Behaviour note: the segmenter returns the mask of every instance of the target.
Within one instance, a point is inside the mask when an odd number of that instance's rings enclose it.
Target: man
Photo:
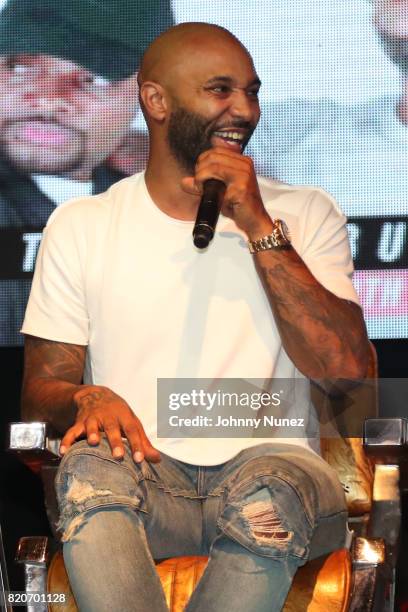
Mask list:
[[[20,329],[42,231],[48,217],[57,205],[72,197],[101,192],[125,175],[107,163],[107,159],[121,143],[136,112],[137,84],[136,74],[143,50],[155,35],[173,23],[169,3],[156,1],[147,3],[124,0],[103,0],[99,2],[66,0],[59,2],[43,0],[9,0],[0,14],[0,225],[2,249],[0,279],[1,345],[21,344]],[[137,134],[140,149],[146,137]]]
[[[259,119],[259,79],[247,50],[231,33],[217,26],[186,22],[167,31],[148,47],[139,74],[140,101],[149,127],[150,151],[146,172],[120,181],[103,195],[78,199],[59,208],[51,217],[41,246],[23,331],[26,335],[26,364],[23,397],[24,418],[47,420],[63,436],[60,453],[65,454],[55,483],[60,505],[65,561],[78,606],[81,610],[167,610],[153,559],[184,554],[210,554],[210,562],[186,609],[191,610],[281,610],[296,569],[308,558],[344,544],[346,515],[342,490],[335,474],[300,435],[290,440],[245,438],[158,438],[156,416],[156,384],[158,378],[216,380],[222,378],[271,378],[325,379],[324,384],[336,384],[336,379],[362,379],[367,368],[368,344],[360,307],[350,280],[351,264],[343,216],[321,190],[293,188],[255,177],[252,161],[242,153]],[[216,237],[205,253],[194,249],[191,234],[205,180],[219,178],[226,186]],[[295,406],[307,420],[310,401],[306,395]],[[295,249],[278,216],[287,222]],[[254,261],[246,245],[250,240]]]

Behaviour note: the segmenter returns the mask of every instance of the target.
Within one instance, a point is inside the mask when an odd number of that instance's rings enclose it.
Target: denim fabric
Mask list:
[[[105,438],[98,446],[89,446],[86,441],[77,442],[62,460],[56,479],[56,488],[61,514],[59,527],[63,533],[65,561],[73,590],[81,611],[117,609],[160,612],[168,609],[152,560],[183,555],[210,555],[210,561],[186,609],[192,612],[220,610],[266,612],[281,610],[296,569],[307,560],[327,553],[344,545],[346,530],[346,511],[344,495],[336,474],[320,457],[298,446],[270,442],[246,449],[224,464],[204,467],[186,464],[163,454],[159,464],[135,464],[128,449],[123,461],[114,460]]]

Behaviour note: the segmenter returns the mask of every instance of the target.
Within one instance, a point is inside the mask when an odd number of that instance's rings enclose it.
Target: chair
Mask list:
[[[312,398],[321,415],[326,414],[325,423],[332,423],[333,414],[339,423],[346,413],[348,419],[354,420],[364,406],[365,416],[371,416],[364,424],[364,438],[327,436],[321,439],[322,457],[336,470],[343,485],[348,506],[350,537],[347,547],[306,563],[297,572],[284,607],[284,612],[361,612],[393,610],[396,561],[400,521],[399,480],[399,463],[405,458],[408,445],[407,432],[407,419],[377,419],[376,354],[372,346],[370,368],[365,382],[342,397],[330,398],[317,388],[313,388]],[[51,594],[66,593],[66,600],[62,609],[58,602],[34,608],[36,612],[78,611],[65,570],[62,554],[54,544],[49,545],[46,537],[20,539],[16,560],[24,565],[27,591],[45,591]],[[57,512],[53,481],[58,462],[58,441],[46,437],[46,423],[13,423],[10,429],[10,450],[19,454],[23,461],[42,475],[48,516],[52,527],[56,524]],[[171,612],[182,612],[207,563],[207,557],[181,557],[164,560],[156,565]],[[357,420],[348,431],[352,432],[358,425]]]

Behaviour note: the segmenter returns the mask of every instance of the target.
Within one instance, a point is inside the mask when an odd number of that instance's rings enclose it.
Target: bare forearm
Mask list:
[[[364,379],[368,363],[369,347],[365,327],[360,308],[355,304],[339,298],[326,289],[316,280],[300,257],[292,247],[286,250],[275,249],[261,252],[255,255],[255,264],[262,281],[277,323],[285,350],[298,369],[309,378],[318,379]]]
[[[48,423],[53,429],[62,434],[72,425],[75,419],[77,408],[73,398],[75,392],[81,388],[81,385],[77,385],[61,380],[50,378],[34,378],[24,384],[22,392],[22,417],[24,421],[43,421]]]

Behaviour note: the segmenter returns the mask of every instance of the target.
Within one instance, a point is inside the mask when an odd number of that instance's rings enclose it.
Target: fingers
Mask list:
[[[153,447],[150,441],[147,437],[144,431],[143,426],[141,426],[141,435],[143,444],[145,459],[153,463],[157,463],[161,461],[161,457],[159,451]]]
[[[144,458],[143,453],[143,445],[137,420],[133,419],[122,426],[124,433],[128,439],[131,450],[133,459],[137,462],[141,462]]]
[[[74,399],[78,406],[77,421],[66,433],[61,442],[60,450],[61,454],[65,454],[77,439],[85,434],[90,445],[98,445],[101,438],[101,432],[104,432],[112,452],[113,457],[120,460],[125,456],[125,446],[122,439],[123,432],[128,439],[134,461],[140,462],[144,459],[154,462],[160,461],[160,453],[152,446],[145,433],[141,422],[134,414],[127,403],[108,388],[102,387],[91,387],[91,391],[85,387]]]
[[[182,179],[181,186],[184,191],[193,195],[201,195],[203,190],[202,184],[209,178],[215,178],[227,183],[231,180],[236,179],[238,173],[243,174],[246,180],[250,175],[254,174],[254,169],[252,159],[234,151],[230,151],[225,147],[216,147],[208,150],[201,154],[197,163],[194,177],[186,177]]]
[[[119,423],[119,421],[111,419],[108,420],[106,419],[103,424],[103,428],[105,432],[109,444],[111,448],[113,457],[119,459],[123,458],[125,454],[125,448],[122,440],[121,429]]]
[[[202,187],[201,185],[196,183],[194,177],[184,177],[181,181],[181,186],[183,190],[184,191],[193,195],[201,195],[202,191]]]
[[[161,459],[159,451],[153,447],[146,435],[140,422],[136,418],[122,428],[128,440],[133,458],[138,464],[145,459],[154,463],[158,463]],[[60,454],[65,454],[76,440],[86,433],[87,437],[88,443],[94,445],[100,442],[100,433],[98,420],[92,417],[87,419],[86,424],[82,422],[78,422],[68,430],[61,441],[60,450]],[[110,420],[102,423],[102,430],[104,430],[114,458],[121,459],[125,456],[125,448],[123,443],[120,425],[118,421]]]
[[[221,156],[230,158],[236,161],[242,161],[249,160],[249,157],[223,146],[216,146],[218,147],[213,147],[205,151],[199,156],[199,160],[206,160],[208,157]]]
[[[208,179],[212,178],[220,180],[225,183],[227,187],[233,184],[244,188],[253,181],[256,180],[255,173],[252,163],[248,163],[244,158],[238,160],[222,154],[209,155],[204,159],[200,157],[195,169],[195,175],[192,182],[201,190],[204,182]]]
[[[100,435],[98,419],[90,417],[84,422],[81,421],[74,424],[66,433],[61,441],[60,450],[60,454],[65,454],[76,440],[80,437],[86,434],[88,443],[94,445],[100,443]],[[119,423],[113,420],[109,420],[102,424],[102,428],[105,432],[107,438],[112,451],[112,456],[119,459],[124,457],[125,451],[122,439]]]
[[[85,426],[83,422],[79,422],[74,424],[71,428],[69,428],[64,436],[61,441],[60,448],[60,453],[65,454],[76,440],[85,433]]]
[[[251,158],[237,153],[229,151],[223,147],[219,147],[217,148],[209,149],[199,156],[195,169],[196,173],[203,168],[210,167],[214,167],[220,171],[228,170],[236,172],[240,172],[240,171],[249,173],[253,171],[254,167],[253,162]]]
[[[135,418],[123,426],[123,430],[129,442],[131,448],[132,456],[135,462],[139,463],[145,459],[153,462],[154,463],[160,461],[160,453],[152,446],[145,433],[142,425],[138,419]]]
[[[94,445],[99,444],[100,440],[99,421],[93,417],[89,417],[86,422],[86,428],[87,440],[89,444]]]

